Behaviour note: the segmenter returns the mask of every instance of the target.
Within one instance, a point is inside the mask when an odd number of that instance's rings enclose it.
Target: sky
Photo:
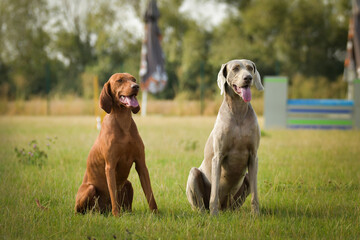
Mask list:
[[[195,20],[198,24],[204,26],[206,30],[210,31],[214,27],[221,23],[230,13],[236,13],[236,10],[232,10],[228,4],[214,0],[185,0],[178,11],[191,19]],[[143,31],[143,24],[142,19],[138,19],[133,9],[129,8],[126,12],[125,10],[127,16],[126,19],[128,19],[126,25],[131,29],[135,29],[137,37],[142,37]]]
[[[182,13],[186,15],[190,18],[195,20],[199,24],[204,26],[206,30],[211,30],[215,26],[222,22],[230,13],[234,13],[237,11],[232,10],[228,4],[216,1],[217,0],[185,0],[179,10],[181,14]]]
[[[236,13],[236,11],[231,9],[231,8],[228,4],[214,0],[185,0],[178,11],[188,17],[194,20],[200,25],[204,26],[205,30],[211,30],[215,26],[222,22],[228,15],[232,13]],[[136,33],[136,37],[142,37],[143,32],[144,24],[141,19],[137,18],[135,11],[130,7],[125,5],[126,10],[122,9],[121,13],[123,21],[123,24],[126,20],[126,26],[131,29]],[[82,11],[88,11],[88,7],[75,8],[80,4],[69,4],[73,6],[71,9],[81,15]],[[66,1],[51,0],[47,0],[51,6],[59,6],[63,5]],[[80,0],[81,3],[80,6],[85,6],[91,4],[85,0]],[[97,4],[94,1],[91,0],[92,4]],[[147,0],[143,0],[142,2],[147,2]],[[110,4],[113,1],[109,0]]]

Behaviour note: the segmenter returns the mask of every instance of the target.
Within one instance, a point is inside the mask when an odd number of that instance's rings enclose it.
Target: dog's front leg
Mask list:
[[[251,197],[251,204],[252,212],[256,214],[259,214],[259,204],[257,188],[257,179],[258,163],[258,159],[256,155],[252,155],[251,154],[248,168],[249,170],[249,178]]]
[[[112,209],[112,213],[114,216],[118,216],[119,214],[119,207],[117,201],[117,189],[116,184],[115,167],[111,166],[108,162],[107,164],[106,162],[105,171],[107,182],[108,187],[111,200]]]
[[[136,164],[135,168],[138,173],[140,180],[141,185],[144,193],[146,197],[150,210],[154,212],[157,212],[157,206],[153,193],[151,186],[150,178],[149,175],[148,170],[145,164],[145,159],[144,161],[136,162]]]
[[[210,214],[213,215],[218,215],[219,207],[219,188],[221,169],[221,159],[220,154],[216,153],[215,154],[212,160],[212,164],[211,181],[211,187],[210,204],[209,209],[210,207]]]

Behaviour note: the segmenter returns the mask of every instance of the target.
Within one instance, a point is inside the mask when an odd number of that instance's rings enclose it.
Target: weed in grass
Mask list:
[[[28,165],[32,165],[36,166],[40,168],[45,164],[48,157],[47,153],[39,147],[37,140],[31,140],[28,145],[30,147],[26,148],[22,148],[20,149],[17,147],[14,148],[17,157],[21,163]],[[53,139],[49,137],[48,136],[46,145],[47,149],[50,149],[52,143],[53,145],[58,137],[56,137]]]
[[[185,140],[180,142],[184,144],[184,150],[188,152],[189,151],[193,151],[197,150],[199,144],[197,140]]]
[[[261,130],[261,137],[269,137],[270,136],[267,131],[266,133],[264,130]]]

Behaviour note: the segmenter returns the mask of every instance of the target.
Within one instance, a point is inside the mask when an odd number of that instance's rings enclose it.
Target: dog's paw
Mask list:
[[[259,216],[260,215],[259,206],[260,205],[252,205],[251,208],[251,213],[254,215]]]
[[[217,209],[211,209],[210,211],[210,215],[213,216],[218,216],[219,214],[219,210]]]
[[[112,215],[116,217],[120,217],[120,214],[118,210],[116,209],[117,210],[112,210]]]
[[[215,200],[210,200],[210,207],[209,205],[210,215],[213,216],[218,216],[219,212],[219,207],[220,205],[218,200],[217,199]]]

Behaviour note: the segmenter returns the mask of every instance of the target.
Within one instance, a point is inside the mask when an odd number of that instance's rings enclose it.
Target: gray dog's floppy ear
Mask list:
[[[257,90],[262,91],[264,90],[264,88],[261,82],[261,78],[259,72],[258,72],[254,63],[252,63],[254,67],[255,74],[254,79],[254,83],[257,89]]]
[[[111,95],[110,83],[108,82],[107,81],[104,85],[100,95],[100,106],[105,112],[109,114],[111,112],[113,101]]]
[[[227,74],[227,69],[226,64],[222,64],[222,66],[218,74],[217,83],[221,91],[220,94],[222,95],[224,92],[226,80]]]

